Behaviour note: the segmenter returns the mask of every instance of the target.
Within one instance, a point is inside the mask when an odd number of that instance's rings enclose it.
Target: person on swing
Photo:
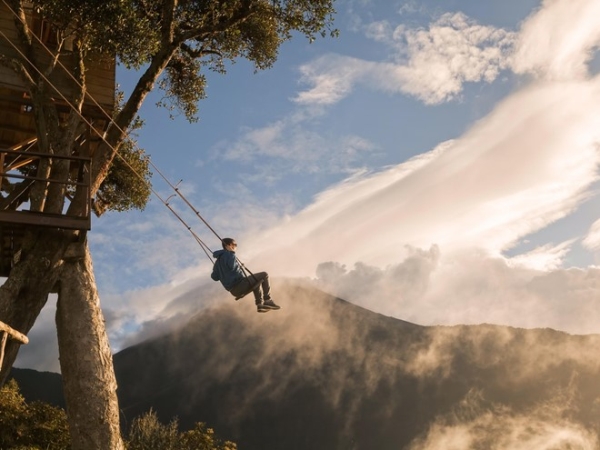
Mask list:
[[[248,293],[255,286],[253,290],[258,313],[263,313],[273,310],[277,310],[281,308],[274,303],[270,296],[270,287],[268,275],[265,271],[246,276],[242,268],[235,255],[235,251],[237,244],[233,238],[224,238],[222,241],[223,250],[218,250],[213,253],[213,257],[216,259],[211,276],[214,281],[220,281],[224,288],[237,298],[240,298]]]

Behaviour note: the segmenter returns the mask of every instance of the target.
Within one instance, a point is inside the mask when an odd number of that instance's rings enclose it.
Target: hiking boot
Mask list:
[[[269,310],[276,310],[280,309],[280,306],[276,305],[273,301],[272,299],[265,299],[262,305],[264,309],[265,308]]]
[[[263,304],[257,304],[257,312],[260,313],[265,313],[271,310],[272,309],[268,307]]]

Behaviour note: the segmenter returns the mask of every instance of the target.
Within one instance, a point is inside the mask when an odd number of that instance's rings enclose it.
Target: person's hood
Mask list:
[[[223,254],[230,251],[226,250],[222,249],[223,250],[218,250],[214,252],[213,253],[213,257],[216,258],[217,258]],[[235,252],[231,252],[229,253],[233,253]]]

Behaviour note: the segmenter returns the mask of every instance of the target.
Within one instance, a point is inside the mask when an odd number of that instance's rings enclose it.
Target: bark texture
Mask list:
[[[66,252],[58,292],[58,300],[56,317],[61,371],[63,375],[65,396],[73,450],[123,450],[124,446],[120,435],[118,402],[116,394],[117,385],[114,372],[112,355],[93,273],[92,262],[87,243],[72,243]]]
[[[73,232],[48,229],[44,229],[27,233],[24,239],[22,248],[16,264],[11,271],[10,276],[0,288],[0,319],[21,333],[27,335],[45,304],[49,294],[57,283],[63,263],[63,255],[70,242],[77,238]],[[4,383],[16,358],[20,345],[15,340],[8,340],[5,356],[0,373],[0,384]]]

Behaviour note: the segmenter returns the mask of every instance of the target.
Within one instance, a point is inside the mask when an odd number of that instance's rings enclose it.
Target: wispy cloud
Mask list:
[[[600,46],[600,3],[593,0],[545,0],[542,4],[542,8],[531,16],[524,24],[520,33],[512,63],[513,70],[519,73],[528,73],[545,80],[556,80],[556,81],[587,78],[588,72],[587,64],[593,58],[593,51]]]
[[[347,175],[356,171],[365,160],[377,153],[378,149],[375,144],[360,136],[352,134],[341,136],[330,136],[319,130],[315,119],[322,114],[322,110],[309,107],[296,110],[279,120],[258,128],[243,130],[239,138],[234,142],[224,141],[218,144],[213,150],[217,158],[221,158],[241,164],[252,165],[254,175],[244,178],[250,181],[254,180],[269,184],[280,180],[284,173],[294,173],[313,174],[322,173]]]
[[[600,219],[595,222],[591,226],[587,235],[582,242],[585,247],[591,250],[596,251],[600,251]]]
[[[464,135],[427,155],[397,167],[346,182],[319,197],[315,205],[302,212],[290,222],[270,231],[267,240],[284,245],[294,236],[299,244],[286,250],[295,255],[294,261],[313,262],[302,267],[315,266],[321,261],[336,260],[346,264],[358,261],[380,265],[396,262],[406,244],[425,249],[436,243],[444,252],[469,247],[483,248],[491,254],[500,254],[511,247],[520,239],[573,212],[588,196],[587,188],[597,179],[600,156],[596,144],[600,138],[600,78],[589,81],[531,86],[511,96]],[[330,245],[342,241],[348,245]]]

